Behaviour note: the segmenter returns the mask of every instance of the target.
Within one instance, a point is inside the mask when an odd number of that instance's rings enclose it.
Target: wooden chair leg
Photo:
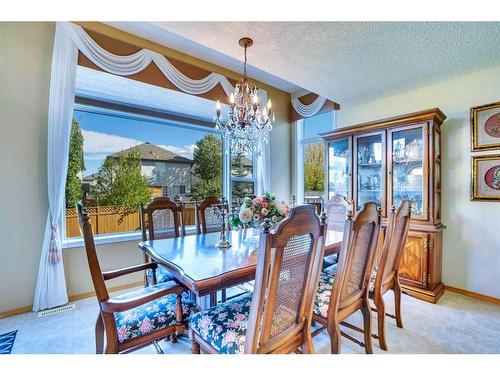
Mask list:
[[[192,354],[200,354],[200,346],[198,342],[196,341],[194,337],[193,336],[191,340],[192,342]]]
[[[333,329],[329,330],[330,339],[331,343],[331,353],[334,354],[340,354],[341,344],[340,339],[341,341],[341,334],[339,326],[339,324],[334,322]]]
[[[364,331],[364,342],[365,350],[366,354],[373,354],[372,342],[371,329],[371,311],[368,298],[367,296],[366,298],[363,305],[361,309],[363,315]]]
[[[100,311],[96,320],[95,329],[96,350],[96,354],[103,354],[104,346],[104,326],[102,318]]]
[[[397,325],[399,328],[403,328],[403,326],[401,314],[401,301],[402,293],[398,278],[396,280],[393,290],[394,294],[395,304],[395,309],[396,321]]]
[[[378,335],[379,345],[382,350],[387,350],[387,347],[385,335],[385,305],[382,296],[377,296],[374,302],[376,306],[377,317],[378,327]]]

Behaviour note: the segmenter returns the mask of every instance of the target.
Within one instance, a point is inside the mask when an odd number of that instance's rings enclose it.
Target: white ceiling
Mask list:
[[[238,44],[239,37],[248,36],[256,42],[249,50],[249,76],[290,92],[305,89],[327,97],[345,106],[350,106],[470,73],[500,64],[500,22],[461,22],[112,22],[113,26],[152,40],[235,71],[241,71],[242,51]]]

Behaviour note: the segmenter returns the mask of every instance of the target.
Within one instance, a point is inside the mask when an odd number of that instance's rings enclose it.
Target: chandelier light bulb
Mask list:
[[[272,104],[271,99],[268,99],[267,106],[268,109],[270,110],[272,106]]]
[[[230,96],[230,104],[234,104],[235,102],[235,97],[233,93],[231,93]]]

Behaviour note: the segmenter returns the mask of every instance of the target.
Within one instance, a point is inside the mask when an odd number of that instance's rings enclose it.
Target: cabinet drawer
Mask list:
[[[429,243],[428,234],[416,232],[409,232],[407,242],[403,252],[399,270],[400,280],[402,284],[424,288],[426,288],[428,283],[428,245]]]

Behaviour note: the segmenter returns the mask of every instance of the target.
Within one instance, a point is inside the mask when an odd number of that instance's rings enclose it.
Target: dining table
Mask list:
[[[255,276],[261,231],[253,228],[226,231],[226,235],[232,246],[228,248],[220,248],[216,247],[222,233],[218,232],[188,235],[173,238],[144,241],[139,243],[139,249],[147,254],[152,260],[165,268],[179,281],[198,297],[212,296],[218,291],[245,283],[254,280]],[[328,230],[325,242],[325,256],[337,253],[340,249],[343,233],[335,230]],[[214,301],[210,300],[209,304],[213,305]]]

